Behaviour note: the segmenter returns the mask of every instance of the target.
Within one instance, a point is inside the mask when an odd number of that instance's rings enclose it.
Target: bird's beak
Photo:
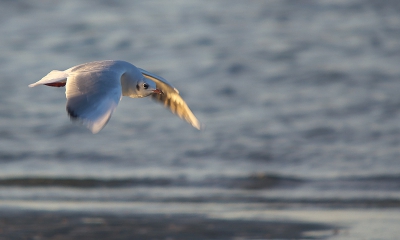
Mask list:
[[[159,94],[163,94],[163,93],[160,89],[156,89],[152,91],[154,92],[153,93]]]

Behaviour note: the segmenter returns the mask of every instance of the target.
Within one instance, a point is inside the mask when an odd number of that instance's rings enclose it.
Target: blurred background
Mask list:
[[[229,0],[207,1],[126,1],[90,0],[48,1],[1,0],[0,5],[0,118],[0,209],[33,209],[41,211],[97,211],[151,214],[196,214],[221,219],[284,219],[325,223],[349,227],[345,232],[332,231],[323,236],[334,239],[368,239],[375,236],[392,239],[399,235],[400,214],[400,93],[400,2],[391,0],[291,1],[243,1]],[[82,126],[71,123],[65,110],[65,89],[44,87],[28,88],[28,84],[36,82],[53,69],[62,70],[86,62],[106,59],[123,60],[164,77],[177,87],[193,112],[206,127],[205,131],[198,131],[151,100],[123,98],[107,126],[95,136]]]

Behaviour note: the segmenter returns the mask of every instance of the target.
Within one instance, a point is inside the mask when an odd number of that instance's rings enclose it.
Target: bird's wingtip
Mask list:
[[[198,122],[193,123],[192,126],[198,130],[200,131],[204,131],[205,129],[205,124],[201,123],[197,121]]]

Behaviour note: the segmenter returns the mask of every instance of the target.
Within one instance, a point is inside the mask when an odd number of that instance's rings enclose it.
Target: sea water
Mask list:
[[[185,204],[186,213],[199,212],[197,203],[207,203],[207,208],[227,212],[225,204],[234,204],[236,211],[248,209],[253,204],[261,204],[258,209],[274,209],[278,207],[337,208],[399,207],[400,203],[400,80],[400,4],[392,1],[187,1],[71,1],[62,2],[40,1],[4,1],[0,3],[0,72],[0,207],[18,206],[59,209],[86,209],[87,204],[112,211],[125,204],[125,208],[164,212],[173,204]],[[176,86],[194,113],[205,126],[204,130],[198,131],[151,100],[123,98],[108,124],[100,133],[93,135],[85,128],[70,122],[65,110],[65,89],[45,87],[28,88],[28,84],[35,82],[54,69],[63,70],[81,63],[106,59],[125,60],[164,77]],[[139,204],[153,204],[151,208]]]

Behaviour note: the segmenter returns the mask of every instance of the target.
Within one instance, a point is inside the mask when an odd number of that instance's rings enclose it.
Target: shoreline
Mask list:
[[[170,214],[133,214],[125,213],[121,214],[111,213],[79,212],[51,211],[16,210],[1,210],[0,225],[0,231],[1,239],[81,239],[174,239],[301,239],[308,238],[307,233],[323,232],[332,235],[338,231],[337,227],[330,225],[310,222],[279,220],[268,220],[224,219],[208,218],[202,215]]]
[[[258,204],[251,204],[245,205],[239,204],[187,204],[177,203],[173,204],[135,203],[115,204],[88,202],[78,207],[73,203],[68,203],[51,204],[42,202],[41,204],[19,205],[0,205],[0,239],[33,239],[37,240],[58,239],[191,239],[327,239],[334,240],[379,239],[396,239],[400,234],[400,208],[383,209],[379,208],[346,208],[334,209],[293,206],[289,208],[272,209]]]

